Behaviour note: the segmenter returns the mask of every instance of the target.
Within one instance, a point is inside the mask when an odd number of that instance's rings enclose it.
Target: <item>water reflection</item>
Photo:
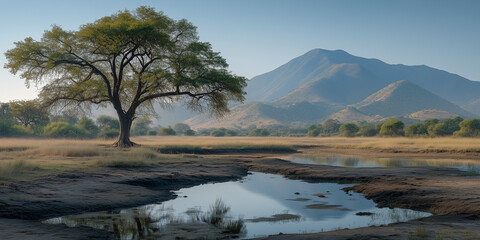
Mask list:
[[[331,155],[324,153],[317,153],[313,154],[293,154],[283,158],[297,163],[308,164],[316,164],[333,166],[350,167],[360,168],[365,167],[388,167],[395,168],[416,166],[417,167],[426,166],[445,167],[454,168],[465,171],[480,173],[480,161],[476,160],[443,159],[429,159],[407,158],[391,158],[359,157],[354,157],[346,155]]]
[[[45,223],[54,224],[58,224],[62,223],[70,227],[88,226],[94,228],[107,230],[113,232],[117,239],[207,239],[230,238],[238,238],[246,234],[244,221],[239,218],[235,219],[229,215],[230,209],[221,199],[217,199],[206,212],[196,208],[192,208],[185,212],[185,216],[176,215],[174,209],[170,207],[149,205],[136,208],[117,211],[108,211],[68,216],[46,220]]]
[[[297,180],[289,180],[277,175],[258,173],[253,173],[240,181],[212,184],[207,184],[176,191],[178,198],[159,204],[153,204],[135,208],[117,211],[90,213],[47,220],[46,223],[63,223],[71,227],[86,226],[108,230],[115,233],[118,239],[194,239],[245,238],[257,237],[281,233],[306,233],[328,231],[343,228],[354,228],[375,225],[381,225],[399,221],[405,221],[431,215],[427,213],[403,209],[376,208],[373,201],[365,199],[360,193],[346,193],[340,189],[352,185],[346,184],[324,183],[308,183]],[[355,215],[360,212],[367,212],[372,214],[365,214]]]

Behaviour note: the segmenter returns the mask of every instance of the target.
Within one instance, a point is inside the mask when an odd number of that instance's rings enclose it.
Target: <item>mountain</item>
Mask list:
[[[434,118],[444,119],[459,116],[466,118],[474,117],[475,116],[456,105],[426,90],[415,84],[405,80],[401,80],[391,84],[376,92],[358,103],[354,104],[343,110],[331,115],[329,118],[335,119],[341,122],[357,122],[361,121],[374,122],[378,122],[390,117],[400,117],[404,119],[419,120],[424,120]]]
[[[356,65],[360,72],[359,75],[351,74],[350,77],[360,79],[371,88],[381,89],[387,84],[402,80],[408,80],[433,93],[451,102],[460,106],[465,106],[475,101],[480,99],[480,82],[472,81],[457,75],[423,65],[417,66],[410,66],[399,64],[388,64],[377,59],[369,59],[351,55],[342,50],[334,50],[314,49],[301,56],[294,59],[272,71],[255,77],[250,80],[246,89],[248,101],[271,101],[284,96],[305,84],[325,78],[332,78],[332,70],[334,70],[336,65]],[[333,95],[342,88],[338,88],[329,94]],[[323,93],[320,93],[318,98],[324,98]],[[346,82],[351,81],[347,79],[342,80]],[[348,78],[349,74],[343,74]],[[328,83],[321,83],[325,86]],[[387,83],[382,85],[383,82]]]
[[[379,90],[387,84],[387,82],[380,79],[363,67],[357,64],[343,63],[345,64],[336,64],[332,65],[321,74],[320,76],[305,84],[300,86],[286,95],[274,101],[277,103],[286,103],[290,104],[303,101],[314,102],[324,102],[332,104],[347,105],[355,103],[362,100],[374,92]]]
[[[463,107],[480,116],[480,82],[475,82],[451,73],[426,66],[409,66],[398,64],[388,64],[377,59],[370,59],[354,56],[342,50],[333,50],[315,49],[286,63],[274,70],[251,79],[246,88],[248,102],[231,108],[232,112],[223,119],[213,120],[204,114],[185,121],[195,128],[228,127],[246,127],[252,124],[259,126],[275,124],[295,125],[321,122],[330,117],[344,122],[353,121],[362,121],[375,122],[392,116],[408,121],[423,120],[430,118],[447,118],[452,116],[475,117],[475,115],[463,109]]]
[[[473,117],[473,115],[444,99],[432,93],[409,81],[401,80],[388,85],[382,89],[371,95],[359,103],[352,105],[361,112],[371,115],[392,116],[401,116],[428,109],[442,110],[465,117]]]
[[[386,117],[378,115],[371,116],[362,112],[357,109],[353,107],[348,107],[336,113],[335,113],[328,117],[332,119],[337,120],[342,123],[353,122],[364,122],[362,121],[369,122],[378,122],[384,119]]]

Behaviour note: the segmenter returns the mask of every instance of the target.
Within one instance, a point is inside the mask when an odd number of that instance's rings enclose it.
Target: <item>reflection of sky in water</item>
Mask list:
[[[434,159],[425,159],[403,158],[378,158],[342,156],[336,156],[317,154],[295,154],[284,157],[284,159],[297,163],[308,164],[316,164],[334,166],[359,168],[366,167],[391,167],[395,168],[417,166],[426,166],[443,167],[454,168],[465,171],[480,173],[480,161],[478,160]]]
[[[376,208],[373,201],[365,199],[361,194],[355,193],[348,194],[340,189],[352,185],[329,183],[308,183],[298,180],[289,180],[278,175],[259,173],[253,173],[240,181],[202,185],[176,191],[178,198],[159,204],[153,204],[137,208],[123,210],[119,213],[132,218],[139,209],[147,209],[151,216],[156,219],[162,219],[163,224],[169,222],[163,217],[168,216],[177,220],[188,221],[192,217],[184,212],[194,209],[208,211],[210,207],[217,199],[221,199],[231,209],[228,214],[231,219],[241,218],[245,220],[247,233],[246,237],[262,236],[281,233],[304,233],[326,231],[347,228],[354,228],[375,225],[380,225],[400,221],[406,221],[416,218],[428,216],[431,214],[402,209]],[[300,220],[269,222],[250,222],[247,220],[262,217],[269,217],[273,215],[287,213],[301,216]],[[305,207],[312,204],[339,205],[339,209],[313,209]],[[92,218],[95,214],[90,214],[76,217],[88,223],[88,218]],[[356,216],[356,212],[371,212],[376,214],[370,216]],[[311,200],[303,201],[294,201],[287,199],[305,198]],[[325,199],[314,195],[319,193],[325,194]],[[58,217],[54,222],[63,222]],[[69,217],[70,222],[75,217]]]

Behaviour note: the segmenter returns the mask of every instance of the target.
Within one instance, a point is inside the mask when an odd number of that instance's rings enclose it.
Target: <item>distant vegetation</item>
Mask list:
[[[132,125],[131,134],[135,136],[172,136],[176,135],[225,137],[232,136],[260,136],[321,137],[335,136],[352,137],[366,137],[377,136],[394,137],[398,136],[417,137],[439,137],[444,136],[467,137],[480,137],[480,119],[464,119],[460,117],[441,120],[431,119],[407,125],[399,119],[392,118],[375,124],[366,122],[350,123],[341,124],[338,120],[329,119],[319,124],[313,124],[305,128],[294,128],[281,125],[272,125],[259,128],[254,125],[239,129],[216,128],[193,131],[188,124],[178,123],[171,127],[152,126],[152,121],[147,118],[136,119]],[[81,139],[98,138],[113,138],[118,136],[119,130],[119,123],[117,119],[103,115],[94,120],[71,110],[67,110],[57,114],[53,114],[29,101],[16,101],[8,103],[0,103],[0,137],[21,137],[30,136],[54,138],[77,138]]]

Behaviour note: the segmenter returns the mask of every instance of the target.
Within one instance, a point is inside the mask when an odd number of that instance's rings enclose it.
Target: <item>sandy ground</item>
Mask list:
[[[63,226],[40,224],[39,220],[60,216],[93,211],[117,209],[164,201],[176,197],[169,191],[202,183],[227,181],[241,178],[251,171],[279,174],[292,179],[300,179],[311,182],[320,182],[325,181],[358,183],[353,187],[345,190],[363,193],[367,198],[372,199],[380,206],[399,207],[432,212],[438,215],[429,218],[386,226],[365,228],[304,235],[283,235],[272,236],[265,239],[404,239],[417,235],[422,239],[480,239],[480,177],[467,175],[457,170],[430,167],[388,168],[347,168],[313,165],[301,165],[282,160],[270,154],[243,154],[241,155],[205,155],[189,162],[163,164],[157,167],[98,170],[83,172],[62,173],[42,178],[32,182],[0,182],[0,239],[103,239],[114,238],[111,233],[83,228],[70,229]]]

